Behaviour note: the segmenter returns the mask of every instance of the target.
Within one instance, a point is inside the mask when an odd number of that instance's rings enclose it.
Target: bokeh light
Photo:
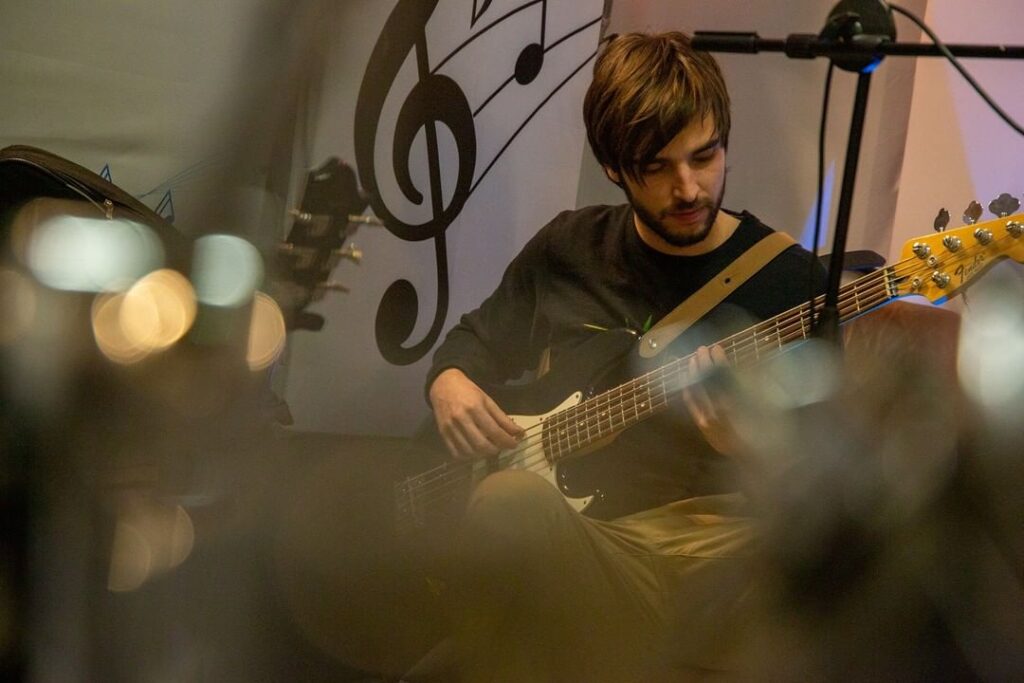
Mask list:
[[[98,347],[103,354],[112,361],[123,364],[128,364],[141,360],[147,353],[127,337],[121,325],[121,310],[124,298],[124,294],[105,294],[97,296],[93,303],[91,315],[93,333]]]
[[[125,293],[99,295],[94,302],[92,310],[92,327],[98,347],[112,361],[124,364],[134,363],[155,352],[168,348],[184,336],[193,324],[197,306],[191,284],[180,274],[167,268],[153,272],[138,281]]]
[[[141,279],[126,292],[121,310],[121,324],[126,336],[136,344],[149,350],[161,350],[177,342],[190,328],[195,319],[196,311],[196,301],[192,286],[185,277],[173,270],[163,269],[154,272]]]
[[[7,268],[0,268],[0,345],[12,343],[24,334],[32,325],[36,318],[37,302],[35,287],[29,279],[17,271]]]
[[[1015,420],[1020,397],[1024,397],[1024,282],[1015,271],[996,267],[971,290],[968,308],[963,317],[958,356],[958,369],[960,380],[966,394],[990,414],[999,415]]]
[[[152,554],[145,535],[128,520],[119,520],[116,526],[112,547],[110,566],[108,576],[108,589],[115,592],[125,592],[135,590],[145,582],[152,570]]]
[[[215,306],[234,307],[248,303],[263,277],[262,257],[256,248],[245,240],[235,236],[220,234],[206,235],[196,241],[191,277],[194,284],[198,300],[202,303]]]
[[[125,592],[137,589],[150,579],[176,567],[186,560],[191,553],[195,543],[195,530],[191,518],[182,506],[170,507],[146,500],[134,500],[121,511],[116,524],[108,574],[108,589],[115,592]]]
[[[764,399],[780,409],[793,409],[827,400],[833,396],[841,385],[841,370],[834,347],[825,341],[815,338],[802,343],[798,347],[788,348],[764,364],[763,372],[759,376]]]
[[[247,351],[247,363],[251,370],[259,370],[271,365],[279,356],[285,347],[286,333],[284,317],[275,300],[262,292],[256,292],[253,303]]]
[[[159,240],[151,229],[141,224],[123,220],[112,220],[64,215],[47,219],[32,227],[28,240],[25,258],[30,269],[40,282],[56,289],[87,292],[117,291],[124,289],[144,274],[160,267],[164,261],[164,250]]]

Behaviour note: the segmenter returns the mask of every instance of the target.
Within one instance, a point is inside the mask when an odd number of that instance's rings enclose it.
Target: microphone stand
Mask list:
[[[815,324],[814,334],[838,344],[840,316],[838,309],[839,292],[853,196],[872,73],[886,56],[944,56],[937,46],[917,43],[897,43],[892,11],[883,0],[841,0],[830,12],[825,27],[820,34],[792,34],[783,40],[762,39],[755,33],[700,31],[694,33],[692,44],[695,49],[711,52],[755,53],[764,52],[781,52],[794,59],[830,58],[839,69],[859,73],[849,134],[824,304]],[[954,56],[1011,59],[1024,59],[1024,46],[978,45],[947,45]]]

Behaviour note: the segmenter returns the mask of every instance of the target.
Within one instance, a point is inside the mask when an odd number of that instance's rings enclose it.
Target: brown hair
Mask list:
[[[599,163],[615,172],[639,179],[643,165],[651,161],[668,142],[691,122],[710,116],[723,145],[727,145],[730,126],[730,103],[725,83],[717,63],[710,54],[694,50],[685,34],[677,31],[658,34],[633,33],[610,37],[605,48],[595,62],[593,79],[584,99],[584,117],[589,143]]]

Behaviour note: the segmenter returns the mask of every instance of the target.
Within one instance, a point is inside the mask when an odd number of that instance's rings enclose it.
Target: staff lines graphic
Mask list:
[[[542,4],[541,39],[541,44],[544,44],[546,24],[546,8],[548,0],[531,0],[506,13],[485,26],[457,46],[434,67],[433,72],[439,71],[450,60],[466,47],[491,30],[518,13],[538,4]],[[489,1],[481,11],[481,13],[485,12],[490,3]],[[476,16],[473,23],[480,17]]]
[[[597,17],[596,19],[592,20],[568,33],[550,45],[543,48],[544,55],[545,54],[569,39],[581,32],[597,24],[601,21],[601,17]],[[475,118],[491,101],[496,96],[515,80],[518,80],[518,75],[514,72],[490,95],[483,102],[473,113]],[[589,62],[593,55],[583,63]]]
[[[492,160],[481,173],[470,189],[471,194],[475,190],[504,153],[511,145],[515,139],[545,105],[553,97],[584,67],[592,61],[597,53],[596,49],[588,58],[581,63],[546,96],[509,137]]]

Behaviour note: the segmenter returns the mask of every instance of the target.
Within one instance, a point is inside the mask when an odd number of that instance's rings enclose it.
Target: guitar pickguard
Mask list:
[[[502,469],[525,469],[537,473],[561,492],[569,504],[578,512],[583,512],[594,500],[595,496],[574,497],[569,494],[564,478],[560,476],[557,465],[553,465],[551,456],[545,451],[544,434],[544,422],[551,416],[579,404],[583,398],[582,391],[577,391],[552,410],[542,415],[513,415],[509,417],[529,435],[536,435],[535,439],[527,435],[526,443],[499,456],[499,462]]]

